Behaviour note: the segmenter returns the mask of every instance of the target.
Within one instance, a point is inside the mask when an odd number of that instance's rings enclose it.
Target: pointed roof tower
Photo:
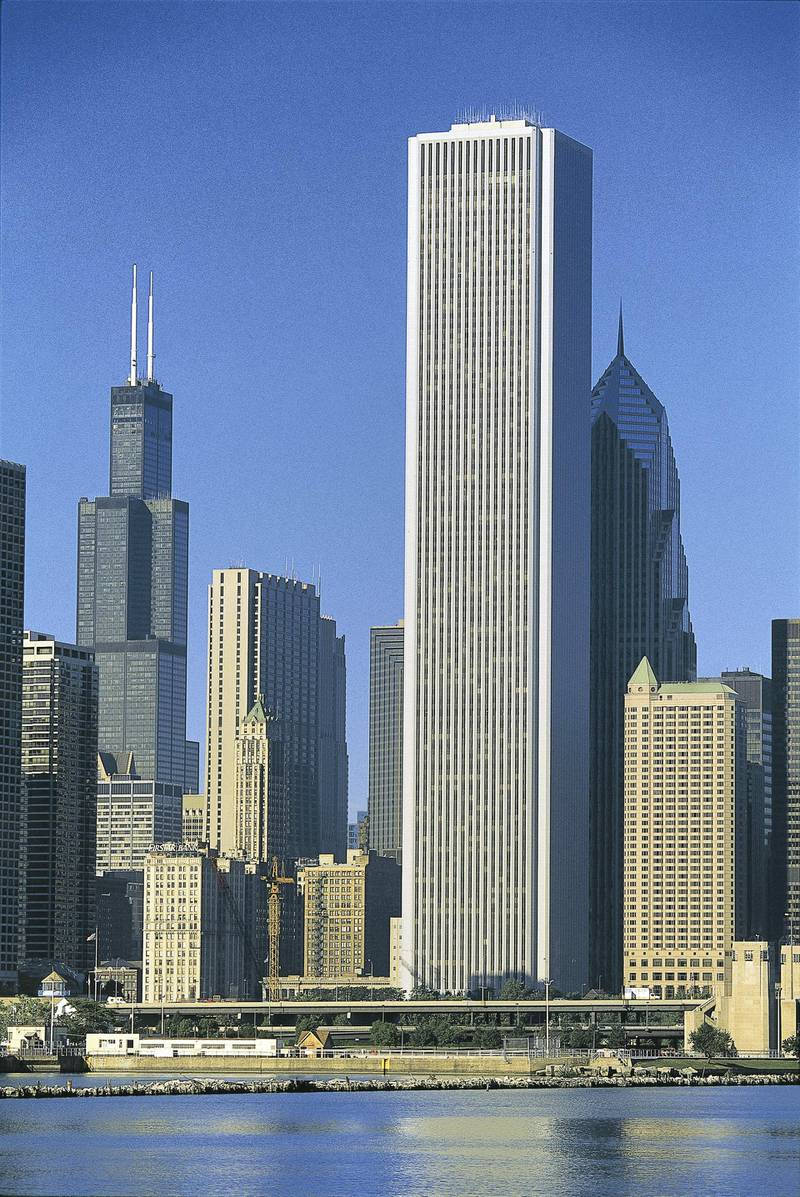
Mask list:
[[[617,357],[624,357],[624,340],[623,317],[623,313],[622,300],[620,299],[618,331],[617,352]]]
[[[269,720],[269,718],[263,704],[263,696],[259,694],[243,722],[248,723],[266,724]]]
[[[659,684],[648,658],[644,656],[629,680],[629,687],[636,686],[645,686],[649,688],[657,688]]]

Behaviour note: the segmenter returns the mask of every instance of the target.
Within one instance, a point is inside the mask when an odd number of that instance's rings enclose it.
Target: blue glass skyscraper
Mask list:
[[[696,647],[688,607],[688,572],[680,529],[680,484],[665,410],[625,354],[622,317],[620,312],[617,353],[592,391],[591,660],[590,874],[591,914],[591,974],[593,983],[613,992],[620,987],[622,964],[623,826],[623,712],[627,680],[646,655],[659,679],[690,682],[696,678]]]
[[[157,783],[172,798],[187,789],[186,704],[186,662],[188,555],[188,504],[171,497],[172,397],[154,378],[152,274],[149,301],[147,378],[139,379],[136,358],[136,277],[134,268],[131,338],[131,372],[125,384],[111,389],[111,412],[109,496],[79,502],[77,626],[77,644],[93,647],[99,672],[98,749],[117,761],[117,772],[126,773],[130,753],[139,776]]]

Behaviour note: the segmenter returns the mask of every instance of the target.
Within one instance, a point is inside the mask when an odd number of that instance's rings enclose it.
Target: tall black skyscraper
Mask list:
[[[772,620],[773,772],[773,814],[772,863],[770,883],[770,934],[796,944],[800,942],[800,618]]]
[[[131,752],[138,775],[177,795],[187,788],[186,707],[186,660],[188,556],[188,504],[171,497],[172,398],[154,378],[152,274],[150,278],[147,377],[139,378],[136,357],[136,270],[134,266],[130,375],[125,385],[111,388],[110,479],[108,496],[79,502],[77,644],[93,647],[99,672],[98,749],[114,758],[121,774]]]
[[[735,691],[744,704],[746,723],[747,780],[747,849],[748,871],[747,884],[748,904],[747,919],[748,933],[753,939],[770,938],[768,912],[770,860],[772,828],[772,694],[770,678],[745,668],[735,671],[722,671],[721,680]]]
[[[25,811],[21,766],[22,690],[22,658],[24,583],[26,466],[2,460],[0,464],[0,989],[16,992],[17,966],[22,950],[23,917],[25,896],[23,859]]]
[[[688,607],[688,574],[680,530],[680,486],[665,410],[625,355],[621,310],[616,355],[592,391],[591,658],[590,885],[593,982],[613,992],[621,985],[622,953],[623,839],[623,727],[624,699],[628,678],[646,655],[659,679],[690,682],[696,678],[696,648]]]

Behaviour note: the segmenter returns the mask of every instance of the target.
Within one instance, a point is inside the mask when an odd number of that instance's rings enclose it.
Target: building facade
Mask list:
[[[342,980],[367,976],[388,977],[390,964],[390,922],[399,915],[401,908],[401,870],[395,861],[357,850],[348,850],[346,863],[337,863],[331,854],[320,854],[318,861],[298,869],[298,891],[303,901],[304,945],[304,977]]]
[[[645,657],[630,678],[625,701],[624,986],[649,989],[655,997],[672,997],[691,992],[716,992],[724,982],[725,956],[735,941],[749,939],[746,921],[749,903],[747,891],[746,740],[744,709],[735,692],[718,679],[693,683],[659,682]]]
[[[21,767],[22,713],[22,656],[24,592],[26,471],[23,465],[0,459],[0,570],[3,576],[0,591],[0,990],[16,992],[17,966],[23,949],[25,893],[24,854],[25,809]]]
[[[281,861],[288,855],[288,800],[284,769],[284,754],[277,719],[266,711],[260,695],[239,727],[236,742],[236,808],[235,851],[252,860],[271,862],[275,856]]]
[[[745,668],[737,671],[722,671],[721,680],[736,691],[745,708],[747,747],[747,812],[751,870],[748,886],[751,906],[748,922],[753,936],[764,938],[769,934],[769,889],[772,825],[772,718],[771,679]]]
[[[82,972],[93,961],[94,947],[86,942],[95,928],[96,784],[98,681],[92,652],[36,632],[26,631],[23,644],[22,765],[26,802],[26,856],[25,959],[52,959]]]
[[[136,285],[133,281],[131,372],[125,385],[111,388],[109,496],[79,501],[78,534],[77,643],[93,649],[100,677],[99,748],[120,761],[133,753],[141,778],[182,791],[197,791],[196,748],[186,743],[186,663],[189,505],[171,497],[172,398],[154,377],[154,352],[148,352],[147,378],[139,377],[136,359]],[[152,302],[151,298],[148,342],[152,345]]]
[[[113,870],[139,870],[143,868],[145,859],[152,847],[164,842],[180,842],[182,835],[182,800],[181,787],[159,783],[139,776],[132,754],[120,763],[109,753],[99,753],[98,758],[96,856],[97,873]]]
[[[119,960],[141,963],[143,952],[142,946],[143,924],[144,878],[143,870],[116,870],[106,872],[98,876],[96,884],[97,930],[97,950],[99,963]]]
[[[222,851],[235,852],[237,840],[236,774],[237,766],[237,741],[242,723],[259,696],[278,721],[288,808],[287,857],[295,859],[328,850],[344,860],[347,830],[347,753],[345,729],[345,671],[344,636],[337,636],[334,621],[321,616],[319,595],[312,584],[242,568],[215,570],[209,592],[209,652],[206,786],[209,843]]]
[[[404,630],[402,620],[392,626],[377,626],[370,629],[369,763],[368,802],[370,836],[369,847],[379,855],[391,857],[400,863],[402,858],[402,807]]]
[[[206,843],[206,813],[205,794],[183,794],[182,799],[182,843]]]
[[[623,853],[623,720],[626,682],[642,657],[647,656],[658,676],[689,682],[696,678],[696,648],[688,607],[688,574],[680,528],[680,484],[665,410],[625,354],[621,311],[616,355],[593,389],[591,411],[591,679],[590,826],[591,978],[593,984],[614,993],[620,988],[622,961]]]
[[[589,402],[590,391],[592,152],[559,132],[527,121],[491,119],[409,139],[409,161],[404,709],[403,736],[403,945],[410,965],[405,984],[458,992],[498,985],[507,977],[555,980],[564,991],[578,989],[588,978]]]
[[[773,765],[773,819],[770,926],[771,934],[789,943],[800,943],[800,618],[772,620]]]
[[[239,859],[221,856],[216,851],[175,845],[165,845],[147,855],[144,871],[143,1002],[176,1001],[220,997],[235,999],[261,999],[260,983],[266,951],[266,925],[264,907],[264,884],[257,865]]]

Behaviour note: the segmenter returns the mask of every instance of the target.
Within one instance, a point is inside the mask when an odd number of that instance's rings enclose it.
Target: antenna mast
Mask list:
[[[154,332],[153,309],[154,300],[153,295],[153,272],[151,271],[149,275],[148,318],[147,361],[147,382],[154,382]]]
[[[133,268],[131,314],[131,335],[130,358],[130,367],[129,386],[136,386],[137,382],[137,267],[134,263]]]

